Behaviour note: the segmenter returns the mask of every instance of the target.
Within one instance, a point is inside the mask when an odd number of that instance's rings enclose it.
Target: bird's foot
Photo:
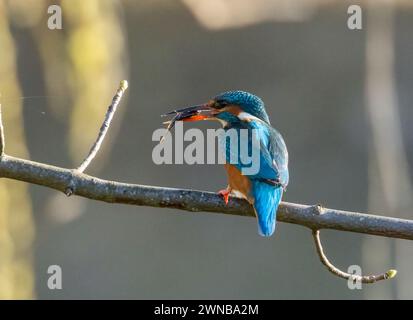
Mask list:
[[[231,192],[232,191],[227,188],[225,189],[221,190],[217,193],[222,196],[225,203],[227,205],[229,201],[229,196]]]

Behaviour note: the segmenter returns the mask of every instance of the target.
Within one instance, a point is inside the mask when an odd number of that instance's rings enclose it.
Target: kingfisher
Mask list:
[[[222,124],[224,131],[234,130],[239,134],[244,129],[248,134],[238,136],[237,145],[227,139],[220,143],[221,150],[225,155],[226,162],[225,167],[228,179],[228,186],[219,192],[226,204],[228,204],[229,196],[240,196],[248,201],[253,206],[258,223],[258,230],[260,235],[268,237],[274,233],[276,222],[276,213],[289,181],[288,160],[288,151],[283,138],[279,132],[272,127],[262,99],[251,93],[238,90],[221,93],[205,103],[172,111],[166,114],[175,116],[169,121],[168,131],[174,126],[175,121],[217,120]],[[260,155],[254,160],[259,162],[257,172],[247,172],[246,168],[252,164],[244,164],[241,158],[242,143],[250,151],[256,151]]]

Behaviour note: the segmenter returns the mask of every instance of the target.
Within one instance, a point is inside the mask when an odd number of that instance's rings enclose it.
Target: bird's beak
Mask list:
[[[203,104],[192,106],[185,108],[175,110],[167,113],[162,116],[174,115],[172,121],[196,121],[209,119],[214,115],[214,111],[215,109],[210,106],[210,103],[207,103]]]
[[[180,109],[175,110],[167,113],[161,116],[167,116],[171,115],[174,117],[170,120],[163,123],[167,125],[168,133],[174,126],[176,121],[186,121],[184,122],[205,120],[213,118],[217,113],[217,109],[213,108],[213,102],[207,102],[209,103],[202,104]],[[165,139],[165,135],[161,140],[161,143]]]

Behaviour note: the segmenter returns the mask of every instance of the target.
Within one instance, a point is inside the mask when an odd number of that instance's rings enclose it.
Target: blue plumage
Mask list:
[[[270,236],[274,233],[275,229],[276,221],[276,213],[283,194],[283,187],[275,187],[259,181],[257,180],[253,180],[252,185],[252,195],[255,201],[253,205],[256,212],[258,223],[258,230],[260,235],[265,236]]]
[[[260,163],[258,172],[250,175],[245,175],[250,182],[251,188],[250,193],[244,196],[253,204],[257,216],[259,233],[264,236],[268,236],[272,235],[275,229],[277,209],[282,197],[284,190],[288,184],[289,180],[288,163],[288,154],[286,146],[280,133],[270,126],[268,118],[262,100],[248,93],[237,91],[233,95],[229,92],[219,96],[219,99],[227,98],[226,102],[232,104],[237,103],[241,110],[253,116],[247,120],[243,120],[232,113],[224,111],[215,116],[219,119],[227,123],[224,127],[226,131],[235,130],[239,133],[243,129],[248,130],[248,138],[246,142],[239,139],[237,146],[231,144],[229,138],[221,146],[225,151],[227,163],[231,163],[240,170],[247,168],[251,164],[244,164],[240,156],[241,148],[241,144],[248,143],[248,151],[254,148],[252,141],[257,138],[259,149],[259,159]],[[241,98],[246,98],[247,103]]]

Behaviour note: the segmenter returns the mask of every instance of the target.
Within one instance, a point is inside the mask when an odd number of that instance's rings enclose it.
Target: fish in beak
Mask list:
[[[194,121],[207,120],[213,118],[216,110],[212,107],[210,103],[204,103],[206,104],[197,105],[175,110],[167,113],[161,116],[166,116],[173,115],[172,119],[168,121],[164,122],[164,124],[168,124],[167,129],[169,132],[174,126],[176,121],[182,121],[187,122]]]

